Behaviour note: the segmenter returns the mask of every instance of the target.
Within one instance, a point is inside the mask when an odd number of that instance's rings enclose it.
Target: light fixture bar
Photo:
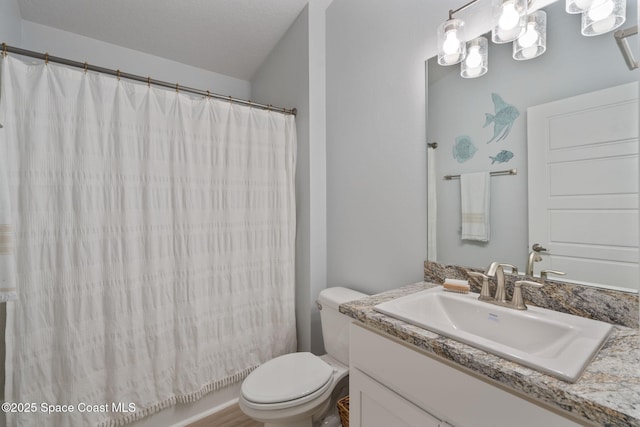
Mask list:
[[[634,59],[632,51],[626,38],[634,35],[638,34],[638,25],[623,30],[619,30],[614,33],[614,36],[629,69],[632,70],[636,69],[640,67],[639,61]]]
[[[467,8],[475,3],[479,1],[480,0],[471,0],[471,1],[460,7],[456,9],[450,10],[449,11],[449,19],[452,19],[454,14],[459,12]]]
[[[467,8],[480,0],[472,0],[457,9],[453,9],[449,10],[449,19],[453,19],[453,14],[457,13]],[[527,7],[530,7],[535,0],[528,0],[527,3]]]

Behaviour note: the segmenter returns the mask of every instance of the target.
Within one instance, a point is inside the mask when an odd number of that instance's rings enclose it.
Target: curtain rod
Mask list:
[[[20,55],[44,60],[45,62],[53,62],[82,69],[86,71],[92,71],[127,79],[172,89],[179,91],[190,93],[212,98],[223,100],[242,105],[286,114],[297,115],[297,108],[290,109],[263,104],[213,93],[207,90],[202,90],[158,80],[141,76],[110,69],[89,64],[58,57],[52,56],[47,53],[40,53],[15,47],[2,43],[2,54],[13,53]]]

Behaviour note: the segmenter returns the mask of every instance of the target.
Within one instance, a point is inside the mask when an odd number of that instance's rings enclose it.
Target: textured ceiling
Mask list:
[[[158,56],[244,80],[250,80],[263,61],[305,6],[309,0],[18,0],[21,15],[23,19]]]

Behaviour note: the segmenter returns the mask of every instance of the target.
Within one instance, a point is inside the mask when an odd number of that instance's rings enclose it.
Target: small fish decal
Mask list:
[[[460,163],[465,162],[473,157],[478,150],[472,141],[470,137],[466,135],[462,135],[455,138],[455,143],[453,147],[453,157]]]
[[[500,163],[505,163],[511,160],[514,156],[514,155],[511,151],[503,150],[500,152],[494,157],[489,156],[489,157],[492,161],[491,165],[497,162]]]
[[[490,123],[494,122],[494,134],[491,140],[486,143],[489,143],[505,139],[508,135],[515,120],[519,117],[520,113],[517,108],[504,102],[502,98],[497,93],[492,93],[492,99],[494,104],[495,114],[485,113],[486,121],[483,127],[487,127]]]

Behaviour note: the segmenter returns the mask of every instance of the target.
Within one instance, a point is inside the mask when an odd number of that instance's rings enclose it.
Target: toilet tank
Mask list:
[[[318,299],[321,309],[321,321],[324,344],[327,354],[347,366],[349,365],[349,325],[353,319],[339,312],[339,305],[351,301],[366,298],[368,295],[343,287],[332,287],[322,290],[319,294]]]

